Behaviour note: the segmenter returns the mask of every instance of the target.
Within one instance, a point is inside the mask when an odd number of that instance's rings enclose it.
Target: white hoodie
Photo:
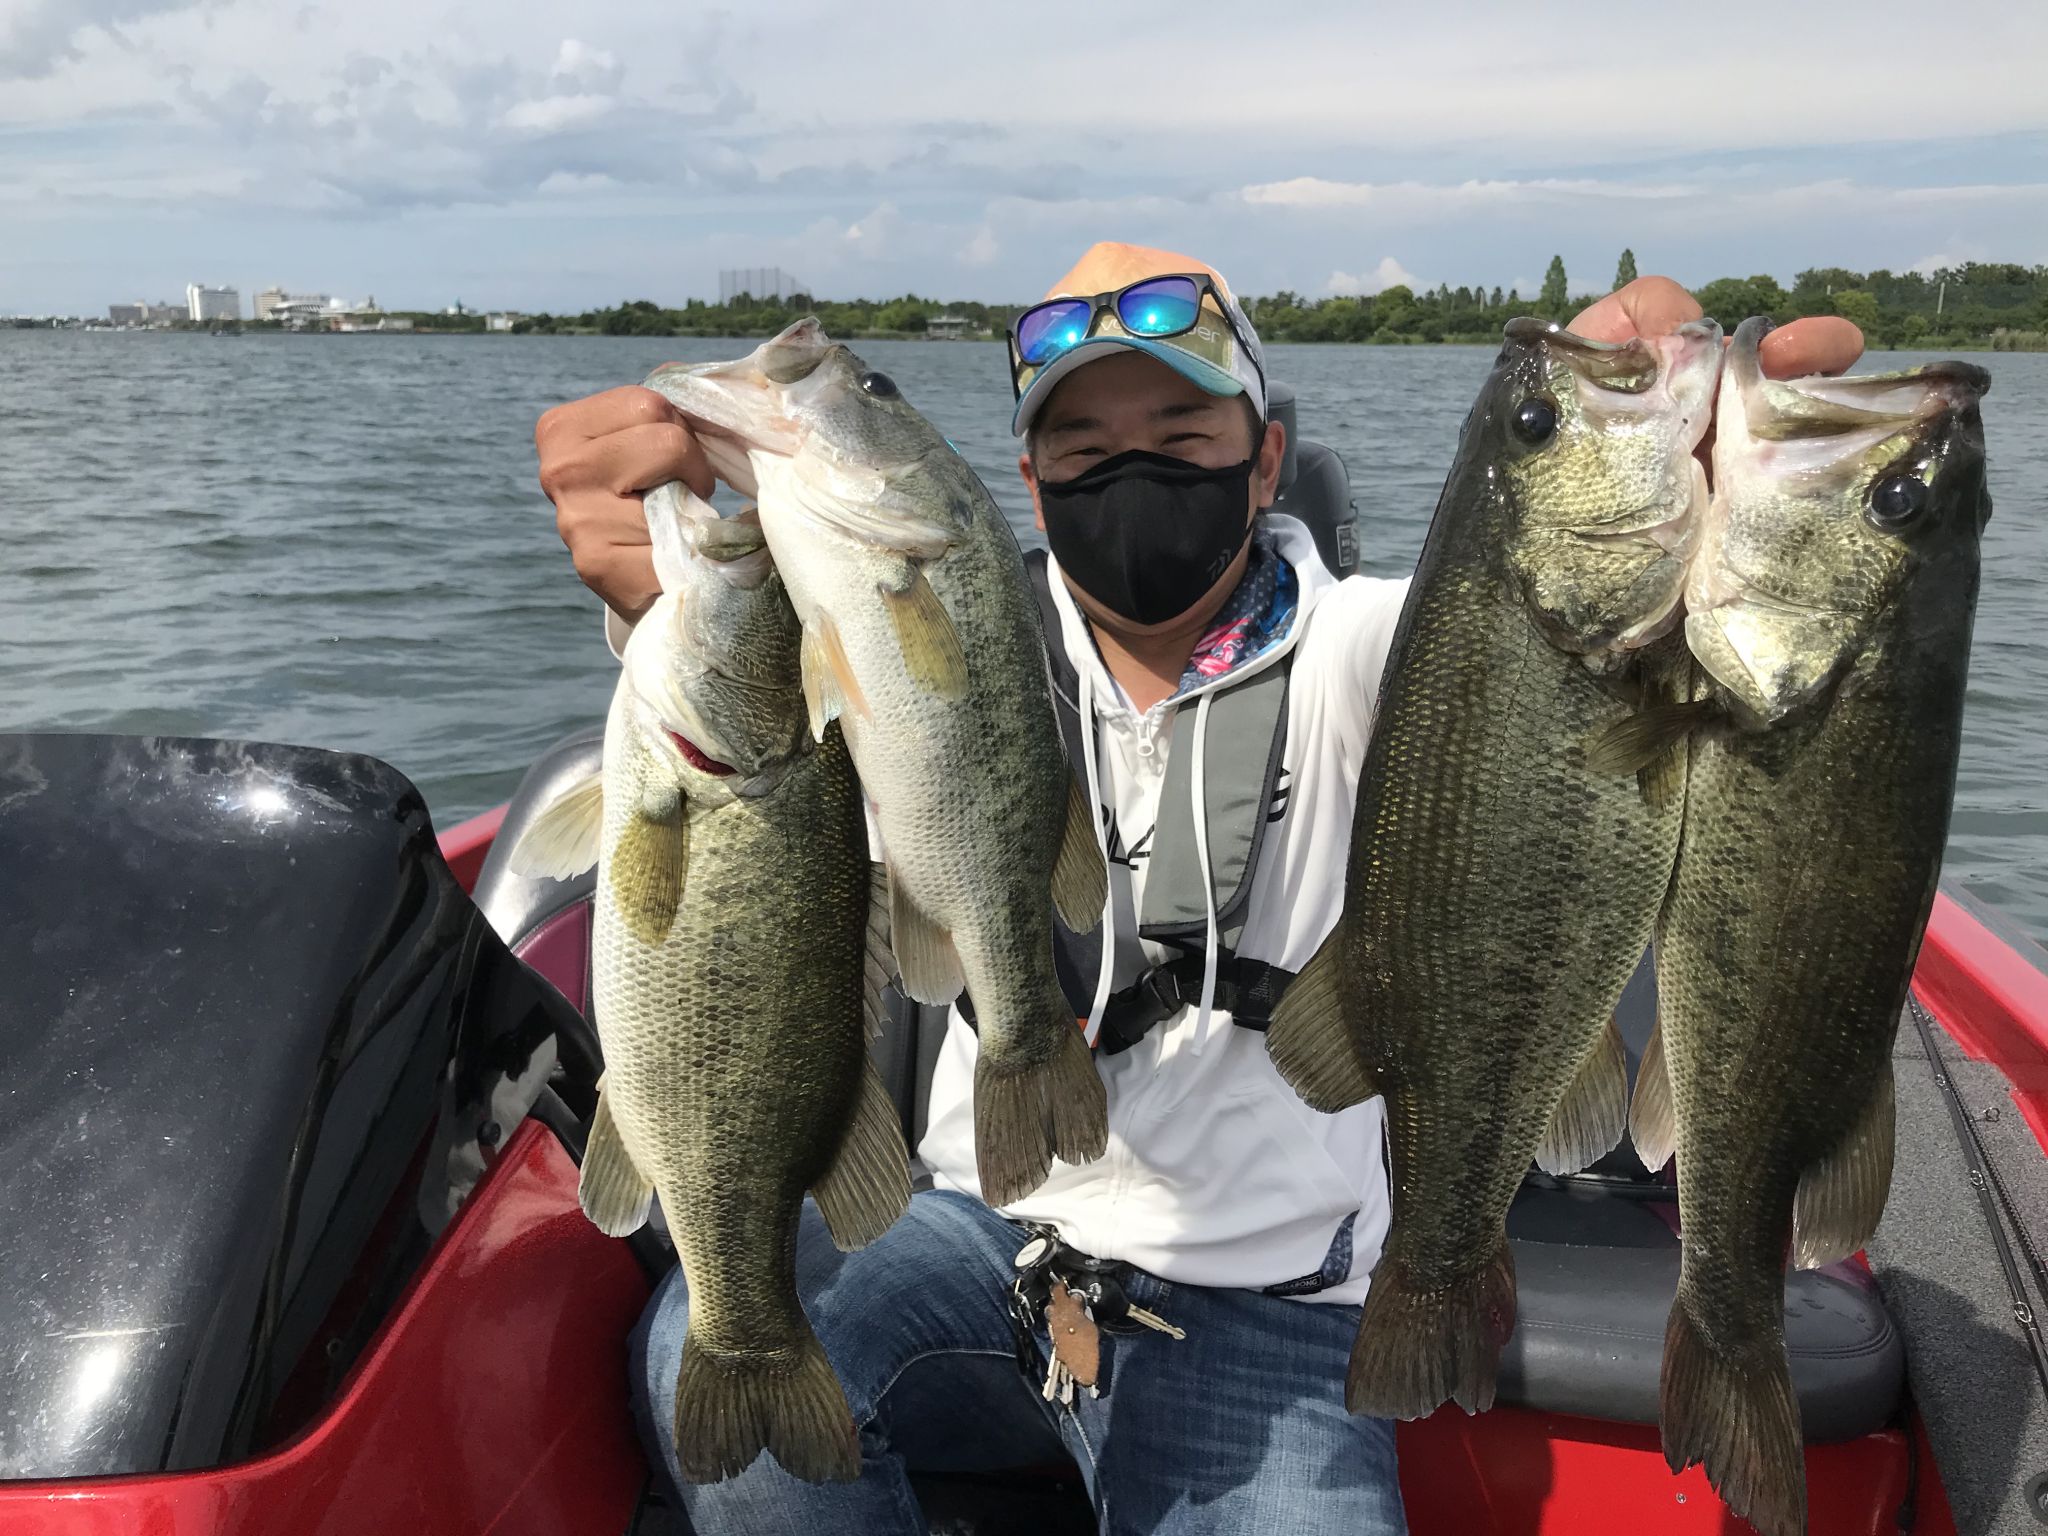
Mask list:
[[[1215,1010],[1205,1031],[1191,1005],[1156,1026],[1128,1051],[1097,1059],[1108,1092],[1109,1140],[1106,1156],[1085,1166],[1056,1163],[1048,1180],[1006,1214],[1056,1226],[1069,1244],[1097,1257],[1123,1260],[1175,1282],[1256,1289],[1324,1278],[1307,1300],[1360,1302],[1389,1220],[1380,1099],[1330,1116],[1308,1109],[1272,1068],[1263,1034],[1232,1027],[1227,1011]],[[1382,673],[1408,581],[1331,576],[1305,527],[1292,517],[1268,514],[1279,551],[1300,577],[1299,603],[1289,633],[1262,655],[1212,682],[1137,714],[1104,664],[1055,567],[1051,587],[1069,657],[1084,671],[1082,698],[1093,697],[1101,796],[1113,812],[1110,873],[1116,920],[1114,988],[1177,952],[1135,937],[1148,860],[1126,852],[1149,847],[1176,710],[1293,652],[1282,774],[1236,952],[1294,972],[1303,967],[1335,923],[1341,907],[1354,798]],[[934,1072],[927,1130],[919,1150],[939,1186],[977,1195],[971,1084],[978,1038],[955,1009]]]

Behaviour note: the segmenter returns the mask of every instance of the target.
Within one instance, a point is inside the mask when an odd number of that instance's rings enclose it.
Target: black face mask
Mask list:
[[[1163,454],[1134,450],[1108,458],[1071,481],[1039,484],[1040,504],[1049,546],[1062,571],[1083,591],[1106,608],[1141,625],[1159,624],[1189,610],[1220,578],[1250,535],[1249,488],[1256,457],[1222,469],[1211,469]]]

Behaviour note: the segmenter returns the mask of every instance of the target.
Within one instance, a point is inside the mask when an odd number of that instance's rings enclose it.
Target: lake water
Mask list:
[[[544,745],[603,714],[615,676],[593,598],[577,583],[536,482],[531,426],[549,404],[644,377],[658,362],[734,356],[750,343],[629,338],[207,335],[0,331],[0,727],[261,737],[374,753],[421,785],[442,827],[505,798]],[[2048,572],[2048,354],[1996,354],[1985,413],[1996,512],[1988,531],[1949,872],[2040,934],[2048,934]],[[1405,574],[1417,554],[1461,420],[1490,364],[1489,348],[1276,347],[1271,374],[1298,389],[1300,432],[1337,448],[1351,470],[1367,570]],[[1028,508],[1015,472],[1003,351],[997,344],[875,343],[859,348],[954,440],[1028,537]]]

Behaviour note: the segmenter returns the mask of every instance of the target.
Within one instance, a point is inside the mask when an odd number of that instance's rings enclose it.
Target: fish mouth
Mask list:
[[[672,729],[667,729],[666,734],[687,762],[700,771],[716,777],[728,777],[736,774],[737,768],[712,758],[687,738]]]

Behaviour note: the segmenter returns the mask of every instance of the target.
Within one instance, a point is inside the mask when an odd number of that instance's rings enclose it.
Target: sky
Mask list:
[[[2048,4],[1971,0],[1719,5],[1254,3],[1150,5],[769,0],[729,10],[691,0],[305,0],[0,0],[0,313],[102,313],[110,301],[180,299],[188,281],[320,292],[397,307],[576,311],[629,298],[716,297],[719,268],[781,265],[820,296],[1034,299],[1096,238],[1142,240],[1208,259],[1242,292],[1369,293],[1395,282],[1537,288],[1552,253],[1564,256],[1575,293],[1605,291],[1621,249],[1685,282],[1827,265],[1926,269],[1968,259],[2048,263]]]

